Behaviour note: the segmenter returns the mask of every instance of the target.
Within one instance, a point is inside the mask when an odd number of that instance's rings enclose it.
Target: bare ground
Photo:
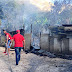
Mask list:
[[[11,52],[9,59],[8,60],[8,56],[7,56],[3,53],[4,49],[3,47],[0,47],[0,72],[72,72],[72,60],[63,59],[59,58],[51,58],[44,56],[38,56],[34,54],[30,53],[26,54],[22,51],[21,54],[21,61],[20,61],[18,66],[15,65],[15,53],[12,49]]]

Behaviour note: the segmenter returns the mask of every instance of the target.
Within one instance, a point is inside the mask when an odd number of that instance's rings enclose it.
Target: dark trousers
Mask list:
[[[20,55],[22,47],[15,47],[16,59],[16,65],[18,65],[18,63],[20,60]]]

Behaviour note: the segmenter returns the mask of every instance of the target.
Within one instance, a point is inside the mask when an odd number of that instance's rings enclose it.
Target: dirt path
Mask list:
[[[15,54],[13,50],[11,50],[10,58],[8,61],[8,56],[7,56],[3,53],[4,49],[3,47],[0,47],[0,72],[11,72],[12,69],[12,72],[72,72],[72,60],[68,60],[59,58],[52,58],[40,56],[38,56],[34,54],[31,53],[25,54],[22,50],[21,55],[21,61],[20,61],[18,66],[15,65]]]

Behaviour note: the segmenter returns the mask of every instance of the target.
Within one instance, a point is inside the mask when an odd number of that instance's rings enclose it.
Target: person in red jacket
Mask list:
[[[11,40],[12,38],[10,34],[6,32],[8,31],[4,30],[3,31],[6,37],[6,43],[5,48],[5,52],[2,53],[6,53],[6,55],[10,54]],[[8,51],[7,53],[7,49],[8,47]]]
[[[21,50],[24,46],[25,49],[25,41],[24,37],[20,34],[20,30],[18,30],[15,32],[18,33],[13,36],[13,39],[15,43],[14,47],[15,47],[16,59],[16,65],[18,65],[19,60],[20,62],[20,56]]]

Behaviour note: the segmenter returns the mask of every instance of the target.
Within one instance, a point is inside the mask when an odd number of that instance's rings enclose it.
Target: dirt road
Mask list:
[[[25,54],[22,50],[21,55],[21,61],[20,61],[18,66],[15,65],[15,54],[14,50],[11,50],[10,58],[8,60],[8,56],[7,56],[3,53],[4,49],[3,47],[0,47],[0,72],[72,72],[72,60],[68,60],[59,58],[51,58],[43,56],[38,56],[34,54],[31,53]]]

